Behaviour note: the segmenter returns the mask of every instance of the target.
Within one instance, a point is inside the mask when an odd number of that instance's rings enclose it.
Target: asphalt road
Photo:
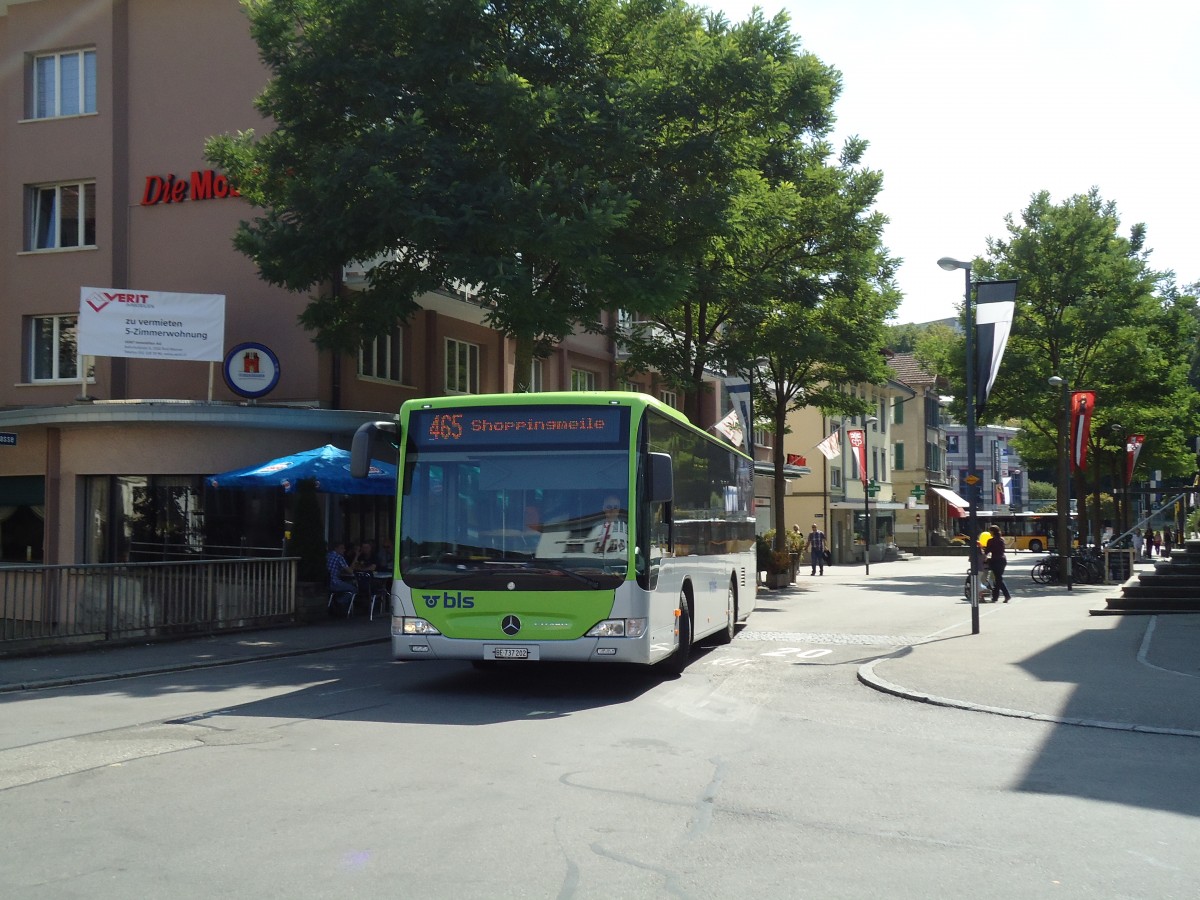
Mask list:
[[[1200,880],[1200,799],[1196,786],[1200,741],[1164,735],[1120,733],[993,716],[908,702],[864,688],[854,677],[859,665],[962,622],[961,575],[929,575],[914,569],[874,573],[881,588],[872,597],[845,590],[834,575],[759,603],[749,625],[730,646],[703,650],[677,681],[641,671],[556,667],[481,673],[459,663],[395,664],[381,644],[284,659],[0,696],[0,892],[5,898],[256,897],[879,897],[1192,897]]]

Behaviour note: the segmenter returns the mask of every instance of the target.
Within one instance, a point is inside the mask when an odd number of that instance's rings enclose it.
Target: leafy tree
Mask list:
[[[615,301],[636,307],[657,290],[653,259],[633,252],[615,236],[636,205],[629,180],[637,168],[638,128],[628,122],[614,77],[625,65],[630,38],[677,4],[652,0],[516,0],[499,4],[473,0],[245,0],[252,32],[272,77],[256,103],[275,128],[262,136],[249,132],[209,140],[207,154],[263,214],[239,227],[234,246],[256,261],[265,280],[297,292],[316,290],[300,319],[322,349],[347,350],[414,313],[419,293],[454,281],[476,289],[491,326],[517,340],[517,380],[527,380],[531,360]],[[365,291],[345,296],[339,275],[345,263],[379,257]]]
[[[835,179],[822,164],[830,151],[823,139],[832,126],[832,106],[841,84],[837,73],[801,48],[784,13],[768,20],[756,9],[747,20],[733,26],[720,14],[708,14],[692,28],[646,32],[641,54],[656,65],[641,76],[660,87],[641,92],[647,103],[638,119],[658,122],[644,151],[647,183],[635,217],[638,232],[654,245],[656,254],[669,261],[678,301],[647,315],[641,327],[614,335],[628,353],[626,365],[632,372],[653,369],[685,396],[685,412],[697,422],[708,371],[745,368],[754,357],[740,343],[739,315],[760,307],[782,269],[812,241],[811,256],[825,248],[807,226],[820,220],[820,213],[808,213],[789,230],[786,223],[811,195],[818,204],[829,192],[824,183],[806,184],[804,178]]]
[[[788,412],[807,406],[819,407],[824,414],[860,414],[870,411],[864,400],[844,390],[846,385],[885,382],[889,372],[883,353],[887,340],[886,320],[894,314],[899,295],[892,280],[895,264],[880,243],[886,218],[870,210],[883,183],[879,173],[858,168],[865,142],[852,140],[834,165],[820,152],[812,153],[801,179],[776,189],[771,216],[758,218],[749,230],[758,243],[745,257],[745,267],[754,272],[755,296],[738,310],[730,332],[741,351],[760,361],[751,370],[756,415],[768,421],[777,437],[773,450],[776,549],[782,549],[784,526],[784,436]]]
[[[974,261],[973,271],[980,280],[1020,279],[1012,332],[1002,368],[980,421],[1020,419],[1024,430],[1016,447],[1033,468],[1053,467],[1066,443],[1060,429],[1062,394],[1046,384],[1052,374],[1065,378],[1072,390],[1094,390],[1098,398],[1088,458],[1093,461],[1091,485],[1077,474],[1074,496],[1084,497],[1087,486],[1098,496],[1100,471],[1107,471],[1123,444],[1110,427],[1118,423],[1125,432],[1155,433],[1155,456],[1167,469],[1178,468],[1184,460],[1184,434],[1195,432],[1195,393],[1186,391],[1186,368],[1195,340],[1194,302],[1163,291],[1170,283],[1169,274],[1152,270],[1145,247],[1145,226],[1138,224],[1122,237],[1116,206],[1093,189],[1055,205],[1047,192],[1034,194],[1019,220],[1006,216],[1006,237],[987,240],[987,258]],[[939,365],[940,371],[964,373],[961,339]],[[1080,503],[1080,534],[1086,534],[1086,502]],[[1065,507],[1067,484],[1059,484],[1059,507]],[[1093,502],[1094,526],[1099,534],[1099,503]]]

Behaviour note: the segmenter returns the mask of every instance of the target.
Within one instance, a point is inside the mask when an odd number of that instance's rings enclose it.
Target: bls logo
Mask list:
[[[439,604],[439,600],[444,608],[459,608],[466,609],[473,608],[474,601],[472,596],[459,593],[445,592],[441,594],[422,594],[422,598],[428,608],[436,608]]]

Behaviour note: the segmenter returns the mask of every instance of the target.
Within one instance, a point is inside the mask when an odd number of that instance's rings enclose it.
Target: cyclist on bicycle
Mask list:
[[[993,580],[991,602],[997,602],[999,593],[1003,592],[1004,602],[1008,603],[1011,598],[1009,590],[1003,579],[1003,574],[1007,564],[1005,543],[998,526],[993,525],[989,529],[990,537],[984,546],[985,561],[988,568],[993,574]]]

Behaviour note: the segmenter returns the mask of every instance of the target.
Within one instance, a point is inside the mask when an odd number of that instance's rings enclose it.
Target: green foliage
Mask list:
[[[302,581],[321,582],[328,578],[325,564],[326,544],[323,534],[321,513],[317,495],[317,487],[315,479],[302,479],[296,485],[294,509],[292,515],[292,536],[288,549],[289,554],[298,557],[298,579]]]
[[[413,313],[417,294],[450,283],[473,286],[493,328],[518,339],[518,373],[581,322],[594,321],[604,304],[654,294],[654,260],[633,252],[616,236],[637,203],[632,191],[641,126],[621,101],[625,43],[645,17],[656,18],[674,4],[537,0],[500,4],[461,0],[256,0],[246,4],[252,31],[272,76],[256,106],[275,128],[261,137],[250,132],[210,139],[206,154],[264,214],[240,226],[234,244],[257,263],[265,280],[298,292],[316,290],[300,320],[322,348],[347,350]],[[342,295],[338,276],[344,263],[381,257],[365,291]]]
[[[1175,290],[1172,274],[1151,269],[1144,225],[1137,224],[1123,237],[1116,206],[1093,190],[1054,204],[1046,191],[1034,195],[1018,219],[1006,217],[1006,236],[987,241],[987,257],[972,263],[976,280],[1020,280],[1012,331],[998,379],[979,421],[1019,421],[1023,430],[1015,445],[1028,465],[1035,470],[1056,471],[1060,456],[1063,401],[1061,390],[1048,386],[1050,376],[1064,377],[1072,390],[1094,390],[1096,397],[1085,471],[1074,478],[1073,495],[1081,498],[1081,521],[1089,511],[1092,531],[1097,529],[1102,506],[1099,497],[1102,481],[1120,481],[1123,471],[1126,436],[1137,433],[1147,436],[1139,466],[1179,475],[1192,465],[1186,437],[1200,430],[1200,408],[1186,369],[1196,355],[1197,318],[1195,298]],[[963,338],[926,348],[937,357],[936,370],[948,373],[965,373]],[[960,399],[952,412],[961,419],[963,388],[961,374],[954,389]],[[1059,485],[1061,506],[1067,486]]]
[[[1054,484],[1048,482],[1036,481],[1030,480],[1027,485],[1028,495],[1030,500],[1052,500],[1056,498],[1056,488]]]
[[[790,553],[785,550],[778,550],[772,549],[774,532],[769,532],[756,537],[757,565],[758,571],[763,571],[769,574],[783,574],[790,571],[791,561]]]

